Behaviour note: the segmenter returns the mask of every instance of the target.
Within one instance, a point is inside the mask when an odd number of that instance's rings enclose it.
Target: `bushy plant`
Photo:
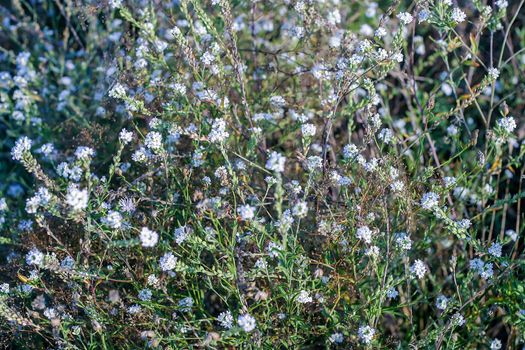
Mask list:
[[[525,1],[483,1],[421,0],[415,1],[263,0],[89,1],[15,0],[1,9],[0,100],[2,146],[0,215],[1,228],[0,337],[4,345],[24,349],[249,348],[488,349],[520,349],[525,342],[524,223],[525,124],[523,119],[525,76]]]

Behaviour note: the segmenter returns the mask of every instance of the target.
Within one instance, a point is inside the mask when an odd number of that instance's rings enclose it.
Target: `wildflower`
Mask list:
[[[84,160],[90,159],[95,153],[93,149],[89,147],[82,146],[78,146],[75,152],[75,157],[76,155],[77,159]]]
[[[303,124],[301,127],[301,131],[303,135],[303,137],[311,137],[315,136],[316,130],[316,126],[313,124],[312,124],[306,123],[308,124]]]
[[[264,258],[260,258],[254,263],[255,268],[262,270],[266,270],[268,265],[267,264],[266,260],[262,259]]]
[[[128,129],[122,129],[119,134],[119,139],[121,143],[125,145],[131,142],[133,137],[133,133],[132,132],[127,130]]]
[[[475,259],[470,260],[469,265],[470,269],[472,270],[479,271],[477,272],[482,271],[483,265],[484,267],[484,263],[481,259],[477,258],[473,258]]]
[[[410,13],[404,12],[397,14],[397,17],[400,21],[402,24],[406,25],[410,24],[413,20],[413,16]]]
[[[422,279],[423,278],[427,271],[427,269],[423,261],[422,261],[418,259],[414,263],[410,268],[411,273],[415,274],[415,277],[416,275],[418,279]]]
[[[507,8],[508,6],[508,1],[506,0],[497,0],[495,4],[498,8],[503,9]]]
[[[509,134],[513,132],[516,127],[516,123],[514,118],[510,116],[511,117],[505,117],[498,120],[497,121],[497,126],[505,132]]]
[[[465,320],[463,316],[461,314],[457,313],[455,313],[451,318],[451,322],[453,326],[462,326],[465,324]]]
[[[500,350],[502,346],[502,344],[500,340],[496,338],[494,339],[493,339],[490,345],[490,350]]]
[[[286,102],[282,96],[272,96],[270,99],[270,104],[275,107],[282,108],[286,106]]]
[[[109,211],[107,215],[104,219],[105,223],[110,227],[114,229],[117,229],[122,227],[122,215],[117,211]]]
[[[403,250],[410,250],[412,246],[412,242],[410,238],[406,233],[402,232],[395,234],[395,240],[398,247]]]
[[[436,306],[439,310],[443,310],[442,311],[446,309],[448,304],[448,298],[447,298],[443,295],[439,295],[436,300]]]
[[[493,256],[496,257],[501,257],[502,253],[502,248],[501,244],[497,243],[492,243],[491,247],[488,249],[488,253]]]
[[[226,312],[222,312],[218,315],[217,319],[221,326],[227,329],[229,329],[233,327],[233,322],[234,320],[232,315],[230,311],[224,311]]]
[[[310,171],[314,171],[317,169],[323,168],[322,167],[323,163],[323,159],[321,157],[317,156],[311,156],[307,158],[306,164],[306,168]]]
[[[226,123],[224,119],[220,118],[213,120],[212,127],[212,129],[208,136],[209,141],[213,143],[220,143],[224,141],[229,135],[229,134],[226,130]]]
[[[74,186],[70,186],[66,195],[66,203],[70,206],[72,210],[76,212],[81,211],[87,208],[88,203],[88,199],[89,199],[87,190],[81,190]]]
[[[388,129],[389,128],[384,128],[379,132],[378,137],[381,140],[386,144],[388,144],[392,142],[394,136],[392,130]]]
[[[185,297],[178,302],[178,305],[181,311],[184,312],[190,312],[194,304],[194,302],[193,298],[189,297]]]
[[[378,257],[380,252],[379,247],[375,246],[371,246],[365,250],[365,255],[371,257],[376,258]]]
[[[430,16],[430,12],[428,10],[424,9],[422,9],[418,14],[418,23],[422,23],[426,21],[427,21]]]
[[[362,240],[366,243],[369,244],[372,242],[372,238],[373,232],[366,226],[362,226],[358,228],[356,232],[356,237],[361,240]]]
[[[0,284],[0,293],[7,294],[9,293],[10,289],[10,287],[8,283],[4,283]]]
[[[132,315],[140,313],[142,310],[141,306],[137,304],[135,304],[129,307],[128,306],[127,312]]]
[[[158,233],[147,228],[148,227],[143,227],[141,230],[140,236],[140,240],[142,244],[143,247],[153,247],[157,244],[158,240]]]
[[[144,289],[143,289],[139,292],[138,297],[141,301],[150,301],[152,296],[152,292],[150,289],[146,288]]]
[[[147,134],[145,138],[144,143],[146,147],[154,151],[159,151],[162,147],[162,136],[159,132],[153,131]]]
[[[457,24],[461,23],[461,22],[465,21],[466,17],[466,15],[462,10],[458,8],[454,8],[451,16],[452,20]]]
[[[255,318],[248,314],[243,314],[245,315],[240,315],[238,318],[237,323],[245,332],[249,332],[253,331],[256,327],[256,322]]]
[[[304,201],[298,201],[294,206],[292,211],[293,215],[297,217],[302,218],[306,216],[308,212],[308,206],[306,202]]]
[[[22,160],[23,156],[26,152],[29,152],[32,145],[32,141],[27,137],[23,136],[16,141],[15,145],[12,149],[11,151],[12,159],[18,161]]]
[[[60,264],[61,268],[68,270],[72,270],[73,269],[75,264],[75,260],[71,257],[70,256],[66,256],[61,262]]]
[[[175,240],[177,244],[181,244],[190,236],[193,231],[194,230],[190,227],[185,225],[178,228],[176,228],[174,234]]]
[[[358,332],[358,336],[361,342],[367,345],[371,343],[375,334],[376,330],[370,326],[366,325],[367,326],[363,326],[359,327]]]
[[[240,215],[242,220],[247,221],[252,220],[255,216],[255,207],[248,205],[241,205],[237,210],[238,214]]]
[[[424,194],[422,198],[420,203],[423,208],[429,210],[431,210],[439,205],[439,195],[433,192],[429,192]]]
[[[126,91],[125,87],[121,84],[120,83],[116,83],[110,90],[109,92],[109,96],[116,99],[122,99],[126,97]],[[116,2],[121,2],[121,0],[112,0]]]
[[[488,75],[490,79],[494,81],[495,80],[499,77],[500,73],[500,71],[496,68],[492,67],[488,69]]]
[[[41,251],[36,248],[32,248],[27,254],[25,259],[27,264],[30,265],[35,265],[39,266],[43,264],[44,260],[44,255]]]
[[[273,151],[270,155],[265,165],[266,169],[279,173],[284,172],[284,168],[286,160],[286,158],[281,154],[277,152]]]
[[[269,242],[266,249],[268,252],[270,257],[274,258],[277,257],[282,250],[283,248],[279,245],[273,242]]]
[[[355,157],[358,153],[359,152],[357,147],[353,144],[347,144],[343,149],[343,158],[346,159],[350,159]]]
[[[338,332],[331,334],[329,338],[328,339],[330,343],[340,344],[343,342],[344,338],[343,334],[339,332]]]
[[[492,278],[494,274],[493,268],[493,264],[491,263],[487,263],[481,268],[480,275],[484,280],[487,280]]]
[[[387,32],[385,28],[381,27],[379,27],[374,33],[375,36],[380,38],[386,36]]]
[[[386,295],[388,299],[395,299],[397,298],[399,294],[397,290],[393,287],[391,287],[386,291]]]
[[[297,297],[296,300],[299,303],[304,304],[312,302],[313,300],[308,291],[302,290]]]
[[[505,235],[507,235],[512,241],[516,241],[518,237],[517,233],[515,233],[517,232],[511,229],[505,231]]]
[[[159,263],[160,267],[162,271],[170,271],[174,269],[176,267],[177,259],[171,252],[167,252],[169,253],[166,253],[160,258]]]

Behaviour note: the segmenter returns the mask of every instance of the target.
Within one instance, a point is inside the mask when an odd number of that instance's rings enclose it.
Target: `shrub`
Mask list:
[[[524,2],[435,0],[408,2],[329,1],[241,1],[215,0],[75,2],[43,1],[15,1],[0,10],[3,25],[0,82],[2,150],[0,211],[2,263],[0,309],[2,339],[16,348],[112,349],[131,348],[347,348],[513,349],[523,345],[525,331],[523,229],[525,131],[523,125],[525,53]]]

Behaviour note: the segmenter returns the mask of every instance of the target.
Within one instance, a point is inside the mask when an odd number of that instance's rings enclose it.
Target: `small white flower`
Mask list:
[[[139,292],[138,297],[141,301],[150,301],[152,296],[152,292],[150,289],[146,288],[144,289],[143,289]]]
[[[363,227],[359,227],[356,232],[356,237],[361,240],[362,240],[368,244],[369,244],[372,242],[372,238],[373,232],[366,226],[361,226]]]
[[[454,22],[458,24],[466,20],[466,15],[462,10],[458,8],[454,8],[452,12],[452,16],[451,17]]]
[[[395,299],[397,298],[399,294],[397,290],[393,287],[392,287],[388,289],[386,293],[387,297],[387,298],[391,299]]]
[[[313,300],[308,291],[302,290],[296,298],[296,301],[299,303],[304,304],[312,302]]]
[[[429,192],[424,194],[422,198],[420,203],[423,208],[429,210],[431,210],[439,205],[439,195],[433,192]]]
[[[157,244],[158,240],[158,233],[147,228],[148,227],[143,227],[141,230],[140,236],[140,240],[142,244],[143,247],[153,247]]]
[[[255,318],[248,314],[243,314],[245,315],[240,315],[238,318],[237,323],[245,332],[249,332],[253,331],[256,327],[256,322]]]
[[[276,172],[280,172],[278,173],[284,172],[284,168],[286,160],[286,157],[285,157],[281,154],[277,152],[273,151],[270,155],[265,165],[266,169]]]
[[[27,254],[25,259],[27,264],[30,265],[35,265],[39,266],[43,264],[44,260],[44,255],[41,251],[36,248],[32,248]]]
[[[496,68],[491,67],[491,68],[488,69],[488,76],[489,76],[491,80],[495,80],[499,77],[500,73],[500,71]]]
[[[87,190],[81,190],[74,186],[70,186],[66,195],[66,203],[70,206],[72,210],[76,212],[81,211],[87,208],[89,196]]]
[[[217,319],[221,326],[227,329],[229,329],[233,327],[233,322],[234,320],[232,315],[230,311],[227,311],[220,313],[217,318]]]
[[[27,137],[23,136],[16,141],[15,145],[12,149],[11,151],[12,159],[18,161],[22,160],[24,153],[29,152],[32,145],[32,141]]]
[[[502,253],[502,248],[501,244],[497,243],[492,243],[491,247],[488,249],[488,253],[493,256],[496,257],[501,257]]]
[[[208,136],[209,141],[213,143],[220,143],[227,139],[228,138],[229,134],[226,130],[226,122],[223,118],[218,118],[213,121],[212,125],[212,129]]]
[[[116,83],[110,90],[109,92],[109,96],[113,98],[120,99],[122,99],[126,97],[126,91],[125,87],[121,84],[120,83]],[[117,2],[121,3],[121,0],[113,0],[111,1]]]
[[[344,340],[344,337],[342,333],[339,332],[331,334],[328,340],[329,340],[329,342],[337,344],[341,344]]]
[[[301,126],[301,131],[303,135],[303,137],[311,137],[315,136],[316,131],[316,127],[314,124],[306,123]]]
[[[148,148],[154,151],[159,151],[162,147],[162,136],[159,132],[153,131],[147,134],[145,138],[144,143]]]
[[[405,233],[404,232],[400,232],[395,234],[395,240],[398,247],[403,250],[410,250],[412,246],[412,241],[409,236]]]
[[[177,244],[181,244],[190,236],[193,231],[194,230],[190,227],[185,225],[175,229],[174,236]]]
[[[298,201],[294,206],[292,210],[293,215],[299,218],[303,218],[307,215],[308,211],[308,206],[306,202],[304,201]]]
[[[426,264],[425,266],[424,262],[418,259],[414,263],[410,268],[411,273],[413,273],[418,279],[422,279],[425,275],[427,271]]]
[[[358,332],[358,336],[361,342],[367,345],[371,343],[376,332],[376,330],[370,326],[366,325],[367,326],[363,326],[359,327]]]
[[[104,219],[104,221],[108,226],[112,228],[117,229],[122,227],[122,216],[119,212],[115,211],[109,211],[107,215]]]
[[[239,207],[238,207],[237,211],[239,215],[240,215],[242,220],[247,221],[252,220],[255,216],[255,207],[248,205],[243,205]]]
[[[465,320],[463,316],[461,314],[457,313],[456,313],[451,317],[451,321],[452,325],[457,326],[462,326],[465,324]]]
[[[442,311],[446,309],[448,304],[448,298],[443,295],[439,295],[436,300],[436,306],[439,310],[443,310]]]
[[[129,131],[126,129],[122,129],[119,134],[119,140],[125,145],[131,142],[133,137],[133,132]]]
[[[500,350],[502,348],[502,344],[500,340],[496,338],[494,339],[493,339],[490,345],[490,350]]]
[[[173,270],[176,266],[177,261],[178,259],[170,252],[168,252],[163,255],[159,260],[159,264],[162,271],[169,271]]]
[[[507,117],[505,117],[498,120],[497,121],[497,126],[503,130],[507,133],[512,133],[516,127],[516,123],[514,118],[511,116]]]
[[[400,21],[402,24],[406,25],[410,24],[413,20],[413,16],[410,13],[404,12],[397,14],[397,17]]]
[[[75,152],[75,157],[76,155],[77,159],[86,160],[92,158],[95,153],[93,149],[89,147],[83,146],[78,146]]]

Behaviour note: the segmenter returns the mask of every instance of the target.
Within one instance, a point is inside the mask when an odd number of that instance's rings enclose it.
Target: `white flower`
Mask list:
[[[363,227],[359,227],[356,232],[356,237],[361,240],[362,240],[367,243],[370,244],[372,240],[372,236],[373,232],[366,226],[361,226]]]
[[[422,279],[423,278],[427,271],[427,269],[423,261],[422,261],[418,259],[414,263],[410,268],[411,273],[415,274],[415,277],[416,275],[418,279]]]
[[[331,334],[328,340],[329,340],[329,342],[337,344],[341,344],[343,342],[344,338],[343,334],[339,332]]]
[[[504,9],[508,7],[508,1],[506,0],[497,0],[496,3],[495,3],[498,8],[503,9]]]
[[[370,326],[366,325],[367,326],[361,326],[358,330],[358,336],[361,342],[367,345],[371,343],[375,334],[376,330]]]
[[[162,271],[170,271],[174,269],[176,267],[177,259],[171,252],[168,252],[163,255],[159,260],[159,264]]]
[[[143,289],[139,292],[138,297],[141,301],[150,301],[152,296],[152,292],[150,289],[146,288],[144,289]]]
[[[140,240],[142,244],[143,247],[153,247],[157,244],[158,240],[158,233],[147,228],[148,227],[143,227],[141,230],[140,236]]]
[[[460,23],[466,20],[466,15],[462,10],[458,8],[454,8],[452,12],[452,20],[456,23]]]
[[[286,102],[284,98],[281,96],[272,96],[270,99],[270,104],[275,107],[282,108],[286,106]]]
[[[386,294],[389,299],[396,299],[399,294],[397,290],[393,287],[391,287],[387,290]]]
[[[418,14],[418,23],[422,23],[428,20],[428,19],[430,15],[429,11],[425,9],[422,9]]]
[[[253,331],[256,327],[256,322],[255,318],[248,314],[243,314],[245,315],[240,315],[238,318],[237,323],[245,332],[249,332]]]
[[[410,250],[412,245],[412,242],[410,238],[406,233],[402,232],[395,234],[395,240],[398,247],[403,250]]]
[[[496,68],[491,67],[491,68],[488,69],[488,76],[489,76],[491,80],[495,80],[499,77],[500,73],[500,71]]]
[[[208,136],[209,141],[213,143],[220,143],[224,141],[229,135],[229,134],[226,130],[226,123],[224,119],[220,118],[213,120],[212,127],[212,129]]]
[[[303,135],[303,137],[311,137],[315,136],[316,131],[316,127],[314,124],[306,123],[301,126],[301,131]]]
[[[131,142],[133,137],[133,132],[129,131],[126,129],[122,129],[119,134],[119,139],[124,145],[127,144]]]
[[[104,219],[104,222],[110,227],[116,229],[122,227],[122,216],[119,212],[115,211],[109,211],[107,215]]]
[[[381,27],[380,27],[375,31],[374,35],[377,37],[382,37],[386,36],[387,32],[385,28]]]
[[[150,149],[154,151],[157,151],[161,149],[162,145],[162,136],[159,132],[153,131],[147,134],[144,141],[145,145]]]
[[[90,159],[95,153],[93,149],[89,147],[83,146],[78,146],[75,152],[75,157],[76,155],[77,159],[81,159],[83,160]]]
[[[381,140],[386,144],[388,144],[392,142],[394,136],[392,130],[388,129],[389,128],[384,128],[379,132],[378,137]]]
[[[193,231],[194,230],[190,227],[185,225],[175,229],[174,236],[177,244],[181,244],[190,236]]]
[[[424,194],[422,198],[420,203],[423,208],[429,210],[430,210],[438,206],[439,202],[439,195],[433,192],[429,192]]]
[[[118,99],[122,99],[126,97],[126,91],[125,87],[121,84],[119,83],[117,83],[110,89],[109,94],[110,97]],[[120,2],[120,0],[117,1]]]
[[[296,298],[296,301],[299,303],[304,304],[312,302],[313,300],[308,291],[302,290]]]
[[[277,152],[273,151],[270,155],[265,165],[266,169],[276,172],[280,172],[278,173],[284,172],[284,168],[286,160],[286,157],[285,157],[281,154]]]
[[[308,212],[308,206],[306,202],[304,201],[300,201],[296,203],[292,210],[293,215],[297,217],[302,218],[306,216]]]
[[[140,313],[142,309],[140,305],[136,304],[132,305],[133,306],[128,307],[127,312],[130,314],[136,314]]]
[[[44,255],[41,251],[36,248],[32,248],[27,254],[25,258],[27,264],[30,265],[35,265],[39,266],[43,264],[44,260]]]
[[[11,151],[12,159],[14,160],[18,160],[18,161],[22,160],[23,156],[24,153],[29,152],[32,145],[32,141],[27,137],[23,136],[16,141],[15,145],[12,149]]]
[[[343,151],[343,158],[346,159],[354,158],[359,152],[357,147],[353,144],[348,144],[344,146]]]
[[[502,248],[501,244],[497,243],[492,243],[491,247],[488,249],[488,253],[493,256],[496,257],[501,257],[502,253]]]
[[[463,316],[461,314],[457,313],[456,313],[451,317],[451,321],[452,325],[457,326],[462,326],[465,324],[465,320]]]
[[[516,123],[514,118],[511,116],[509,117],[505,117],[498,120],[497,121],[497,126],[503,130],[507,133],[512,133],[516,127]]]
[[[490,350],[500,350],[502,346],[502,344],[500,340],[496,338],[494,339],[493,339],[490,345]]]
[[[248,205],[243,205],[239,207],[238,207],[237,211],[239,215],[240,215],[242,220],[246,221],[251,220],[255,217],[255,207]]]
[[[88,203],[88,199],[89,199],[87,190],[81,190],[74,186],[70,186],[66,195],[66,203],[71,207],[73,211],[82,211],[87,207]]]
[[[308,157],[306,162],[306,166],[309,171],[314,171],[318,169],[322,168],[323,163],[323,159],[321,157],[317,156],[312,156]]]
[[[221,326],[227,329],[229,329],[233,327],[233,322],[234,320],[232,315],[230,311],[227,311],[220,313],[217,318],[217,319]]]
[[[109,4],[112,9],[117,9],[121,7],[122,5],[122,0],[109,0],[108,4]]]
[[[443,310],[442,311],[446,309],[448,304],[448,298],[443,295],[439,295],[436,300],[436,306],[439,310]]]
[[[397,14],[397,18],[399,19],[402,24],[407,25],[413,21],[413,17],[410,13],[404,12]]]
[[[194,302],[193,298],[189,297],[185,297],[178,302],[178,306],[179,306],[181,311],[184,312],[190,312],[194,304]]]

